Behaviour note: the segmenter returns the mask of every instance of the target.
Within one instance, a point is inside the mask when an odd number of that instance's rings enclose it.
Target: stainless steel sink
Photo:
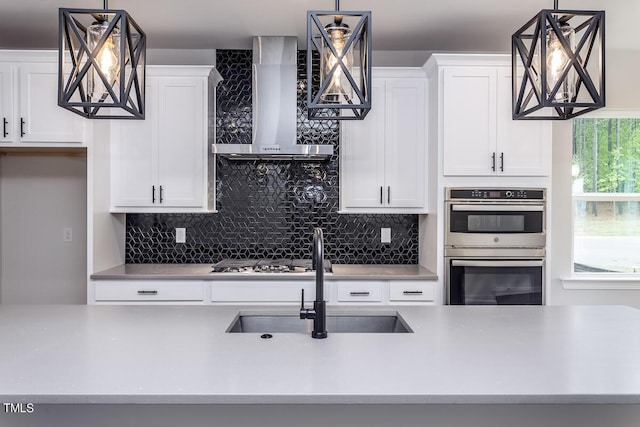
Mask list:
[[[327,333],[413,333],[411,329],[398,314],[375,314],[349,315],[345,314],[335,315],[327,314]],[[313,322],[301,319],[297,316],[293,315],[265,314],[240,314],[229,327],[226,332],[231,333],[311,333],[313,326]]]

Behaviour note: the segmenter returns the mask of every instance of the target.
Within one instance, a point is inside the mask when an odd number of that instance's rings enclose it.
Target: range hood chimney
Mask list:
[[[253,129],[252,144],[212,144],[212,152],[230,159],[245,160],[259,159],[286,160],[326,160],[333,154],[333,146],[325,144],[315,145],[297,144],[297,37],[258,36],[253,38],[253,62],[252,66],[253,84]]]

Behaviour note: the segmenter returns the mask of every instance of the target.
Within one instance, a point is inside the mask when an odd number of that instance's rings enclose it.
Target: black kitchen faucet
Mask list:
[[[300,319],[313,319],[313,326],[312,337],[320,339],[328,336],[326,329],[326,301],[324,301],[324,242],[322,230],[319,228],[314,228],[314,235],[312,265],[315,270],[316,276],[316,297],[314,302],[313,309],[308,309],[304,307],[304,289],[302,289],[302,296],[300,314]]]

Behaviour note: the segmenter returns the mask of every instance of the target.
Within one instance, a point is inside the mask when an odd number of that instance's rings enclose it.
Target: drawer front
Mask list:
[[[349,283],[338,283],[337,288],[337,300],[340,302],[382,302],[382,282],[351,282]]]
[[[106,282],[100,281],[95,283],[95,300],[98,301],[204,301],[203,282],[171,281],[164,282],[140,280],[141,281],[113,282]]]
[[[300,303],[301,297],[301,288],[305,291],[305,301],[313,301],[315,298],[315,284],[308,282],[288,282],[266,281],[231,281],[227,282],[211,282],[211,302],[271,302]],[[325,290],[325,300],[329,298]]]
[[[434,301],[435,295],[435,282],[409,281],[392,281],[390,284],[390,301]]]

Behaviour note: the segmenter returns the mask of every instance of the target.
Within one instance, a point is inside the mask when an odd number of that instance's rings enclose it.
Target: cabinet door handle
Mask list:
[[[500,157],[500,171],[503,172],[504,172],[504,154],[505,153],[501,152]]]
[[[159,203],[163,204],[163,187],[161,186],[159,186]]]
[[[492,154],[492,171],[496,171],[496,154],[494,151]]]
[[[390,186],[388,186],[387,191],[387,202],[388,204],[392,203],[390,201],[391,198],[390,197]]]
[[[152,204],[155,204],[155,186],[152,186]]]
[[[8,133],[7,128],[8,122],[6,118],[7,117],[3,118],[3,136],[6,137],[8,136]]]
[[[156,290],[138,290],[137,293],[139,295],[157,295],[158,293],[158,291]]]
[[[353,291],[349,293],[351,294],[349,295],[354,296],[369,296],[370,294],[370,292],[368,291]]]
[[[382,206],[383,202],[383,188],[381,185],[380,190],[380,203]]]
[[[403,291],[403,295],[422,295],[423,293],[423,291]]]
[[[20,127],[21,137],[23,137],[25,136],[24,125],[25,127],[25,122],[23,118],[21,118],[20,121],[21,122]]]

